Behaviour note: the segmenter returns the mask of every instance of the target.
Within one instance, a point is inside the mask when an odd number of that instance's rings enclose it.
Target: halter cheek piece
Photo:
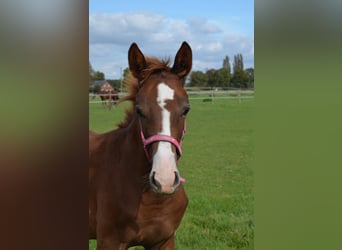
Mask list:
[[[171,136],[159,134],[151,136],[146,139],[142,130],[142,128],[140,120],[139,119],[140,125],[140,132],[142,141],[144,146],[144,150],[147,158],[150,162],[151,158],[151,156],[148,151],[147,148],[147,146],[155,142],[158,142],[163,141],[168,142],[174,145],[176,149],[177,155],[177,160],[181,157],[182,153],[182,141],[183,141],[186,130],[186,122],[184,119],[184,125],[181,138],[180,141],[179,141],[172,137]]]

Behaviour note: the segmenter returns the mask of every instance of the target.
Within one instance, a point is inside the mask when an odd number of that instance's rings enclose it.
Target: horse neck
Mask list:
[[[129,154],[127,160],[130,164],[127,165],[127,170],[131,173],[135,173],[141,176],[148,174],[151,168],[150,163],[146,157],[143,144],[140,133],[140,124],[138,118],[135,116],[133,116],[132,121],[125,130],[125,134],[124,137],[127,144],[126,146],[129,150]]]

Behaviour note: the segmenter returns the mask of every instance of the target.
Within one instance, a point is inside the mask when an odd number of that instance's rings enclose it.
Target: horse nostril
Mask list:
[[[153,172],[150,178],[151,184],[155,186],[156,188],[160,190],[161,189],[161,185],[155,178],[155,172]]]
[[[173,186],[175,189],[180,183],[180,177],[178,173],[179,172],[175,172],[175,180]]]

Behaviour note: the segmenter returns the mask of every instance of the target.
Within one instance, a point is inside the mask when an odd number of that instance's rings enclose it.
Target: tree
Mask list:
[[[124,69],[123,74],[123,79],[124,79],[129,75],[130,71],[128,67]]]
[[[227,69],[229,73],[230,76],[231,72],[231,68],[230,64],[229,57],[227,54],[225,58],[224,58],[222,67],[223,69]]]
[[[93,78],[93,80],[104,80],[105,78],[105,74],[104,73],[99,71],[95,71]]]
[[[88,82],[89,80],[89,85],[92,84],[93,80],[94,71],[90,62],[89,60],[89,71],[88,80],[89,78]]]
[[[214,69],[210,69],[205,72],[207,73],[205,73],[208,79],[207,85],[212,87],[215,86],[216,82],[216,70]]]
[[[228,70],[229,69],[223,68],[219,69],[210,69],[206,71],[206,74],[208,78],[208,86],[215,87],[228,87],[230,82],[230,74]]]
[[[244,71],[243,61],[243,57],[242,54],[238,54],[234,56],[234,62],[233,66],[234,70],[233,76],[231,79],[231,85],[232,87],[243,88],[247,88],[249,84],[249,78],[248,74]]]
[[[243,58],[242,54],[236,54],[238,55],[234,55],[234,62],[233,67],[234,73],[237,71],[245,69],[244,68],[243,62]]]
[[[229,70],[226,68],[222,68],[218,70],[217,69],[216,75],[217,73],[217,86],[224,87],[228,87],[229,85],[231,76],[230,75],[230,70]]]
[[[99,71],[95,71],[92,66],[90,62],[89,63],[89,84],[92,84],[93,81],[98,80],[104,80],[105,78],[105,74],[103,72]]]
[[[237,70],[234,74],[231,80],[231,85],[232,87],[241,88],[247,88],[248,86],[249,81],[249,77],[245,71],[243,70]]]
[[[192,86],[206,86],[208,82],[208,76],[202,72],[200,71],[192,71],[190,75],[190,80],[189,85]]]
[[[254,68],[247,68],[245,71],[246,73],[249,77],[249,82],[248,87],[250,88],[254,88]]]

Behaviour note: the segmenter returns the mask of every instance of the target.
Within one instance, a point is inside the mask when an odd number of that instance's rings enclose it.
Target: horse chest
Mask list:
[[[136,219],[139,229],[137,236],[138,240],[144,242],[159,241],[169,237],[173,234],[178,227],[184,214],[187,204],[187,198],[185,194],[183,189],[173,195],[167,196],[159,196],[155,194],[146,193],[143,195]]]

